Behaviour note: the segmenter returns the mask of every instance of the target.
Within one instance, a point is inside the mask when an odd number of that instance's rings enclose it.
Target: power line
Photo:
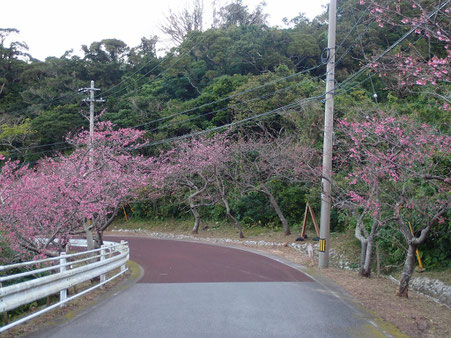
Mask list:
[[[138,128],[150,124],[158,122],[172,118],[204,107],[210,105],[218,103],[234,97],[240,95],[248,93],[247,90],[227,97],[214,101],[177,113],[151,121],[132,127],[133,128]],[[370,6],[367,7],[356,22],[352,28],[336,49],[336,53],[340,47],[342,47],[345,42],[356,28],[357,28],[361,21],[364,17],[369,12]],[[202,116],[209,115],[222,111],[226,110],[231,108],[226,107],[212,112],[209,112],[193,118],[168,125],[167,127],[175,124],[187,122],[198,118]],[[280,81],[286,79],[311,71],[320,67],[321,65],[311,67],[311,68],[275,81]],[[338,65],[341,61],[349,52],[352,49],[353,45],[346,49],[346,50],[337,62]],[[270,83],[260,86],[249,89],[251,91],[259,89],[267,85],[270,85],[274,83]],[[360,41],[363,36],[369,29],[369,24],[366,29],[366,30],[356,39]],[[150,130],[153,131],[161,129],[163,127],[157,127]],[[321,75],[317,77],[324,76]]]
[[[167,143],[171,143],[180,140],[201,135],[207,133],[208,133],[246,123],[259,118],[263,117],[267,117],[276,113],[282,110],[290,109],[300,105],[306,104],[315,101],[322,101],[326,94],[327,93],[303,99],[266,112],[254,115],[250,117],[237,121],[232,122],[224,125],[203,130],[191,133],[176,137],[168,138],[150,143],[143,146],[146,147]],[[345,94],[361,84],[369,80],[369,78],[365,78],[364,80],[346,89],[341,89],[339,93],[335,92],[335,96]]]
[[[314,66],[300,72],[289,75],[269,82],[262,85],[251,88],[210,102],[179,112],[173,114],[168,116],[163,117],[132,127],[133,128],[138,128],[150,124],[166,120],[184,114],[194,111],[198,109],[204,108],[214,104],[222,102],[254,91],[277,83],[306,73],[319,68],[323,65],[321,63],[320,65]]]
[[[156,145],[168,142],[171,142],[177,139],[182,139],[222,129],[226,128],[253,120],[260,117],[268,116],[281,110],[290,108],[298,105],[316,100],[321,100],[326,94],[322,94],[317,96],[306,98],[284,106],[259,114],[254,115],[245,119],[237,121],[220,126],[212,128],[206,130],[184,135],[178,137],[166,139],[148,144],[146,146]],[[260,99],[265,96],[280,92],[299,85],[297,82],[296,84],[283,88],[273,93],[266,94],[256,98],[251,99],[239,104],[244,104]],[[63,143],[65,142],[60,142],[40,146],[38,147],[49,146]],[[47,150],[38,153],[51,152],[56,150]],[[71,146],[59,148],[62,149],[72,148],[70,147]],[[198,118],[205,114],[199,115],[194,118]],[[230,107],[227,107],[223,109],[230,109]],[[214,112],[210,112],[206,114],[210,114]]]
[[[185,114],[204,107],[218,103],[222,102],[240,95],[246,94],[252,91],[256,90],[283,80],[315,70],[322,66],[322,64],[310,68],[269,83],[249,89],[250,90],[240,92],[205,104],[183,111],[167,116],[160,118],[138,125],[131,127],[134,128],[138,128],[150,124],[163,121],[180,115]],[[340,44],[337,48],[336,51],[342,46],[360,22],[369,11],[370,5],[365,10]],[[348,54],[353,45],[346,50],[336,64],[340,63],[344,56]],[[370,29],[367,27],[366,31],[357,38],[361,39],[364,34]],[[225,109],[221,109],[214,112],[207,113],[206,115],[212,114],[216,112],[222,111]],[[156,127],[149,131],[153,131],[160,128]],[[186,122],[186,120],[182,122]]]
[[[49,106],[55,103],[60,101],[65,98],[69,98],[72,99],[78,97],[77,93],[70,94],[65,94],[48,102],[41,103],[39,104],[44,104]],[[121,81],[117,84],[109,88],[103,92],[103,94],[107,93],[111,91],[123,83],[130,80],[130,77],[125,80]],[[166,60],[162,57],[160,62],[154,67],[150,71],[146,72],[143,76],[147,76],[152,72]],[[150,64],[154,60],[150,60],[149,62],[133,73],[129,76],[134,76]],[[18,114],[26,112],[29,108],[25,108],[20,110],[8,112],[10,114]],[[101,99],[109,97],[129,87],[130,85],[122,89],[105,96]],[[187,52],[184,55],[190,52],[197,46],[202,42],[199,42],[195,45]],[[178,58],[175,63],[168,67],[165,71],[169,69],[176,63],[180,60]],[[164,71],[158,74],[156,78],[152,79],[152,82],[164,72]]]
[[[237,104],[232,105],[216,110],[204,113],[185,120],[173,122],[166,125],[156,127],[152,129],[148,130],[148,132],[151,132],[163,129],[179,124],[184,123],[195,120],[202,117],[218,113],[219,112],[226,111],[235,107],[260,100],[263,98],[280,93],[298,86],[301,84],[296,82],[295,84],[279,89],[273,92],[267,93],[251,99],[237,103]],[[319,75],[318,78],[324,75]]]
[[[109,92],[113,90],[115,88],[128,81],[134,76],[140,72],[149,65],[156,60],[158,60],[158,58],[154,58],[154,59],[148,61],[147,63],[127,77],[126,79],[122,80],[117,84],[111,87],[104,91],[104,94]],[[149,72],[144,75],[145,76],[151,73],[152,72],[164,62],[164,57],[162,57],[160,62],[152,68]]]
[[[47,153],[54,153],[58,152],[62,150],[74,148],[70,145],[69,145],[65,142],[61,142],[58,144],[66,144],[66,146],[62,147],[57,148],[59,149],[52,149],[44,150],[36,152],[31,153],[30,155],[39,155]],[[15,154],[19,153],[19,150],[5,150],[9,153],[7,154]],[[24,148],[20,148],[23,149],[27,149],[25,146]],[[46,146],[44,145],[43,145],[39,147]]]
[[[123,83],[130,81],[131,78],[153,62],[155,60],[150,60],[150,61],[130,75],[130,77],[121,81],[116,85],[104,91],[103,98],[106,98],[128,88],[129,86],[108,95],[104,95]],[[176,64],[181,57],[185,56],[191,52],[195,48],[199,46],[206,38],[205,36],[201,41],[197,42],[190,50],[186,52],[175,61],[169,68]],[[341,47],[356,27],[358,23],[357,22],[348,33],[340,45],[337,49]],[[164,62],[164,57],[160,62],[149,71],[142,76],[148,75]],[[359,19],[358,22],[365,16],[369,10],[370,6],[367,7]],[[154,78],[151,80],[153,81],[161,75],[165,71],[162,71]],[[135,90],[135,92],[139,90]]]
[[[112,87],[109,88],[102,93],[105,94],[110,92],[122,84],[128,81],[131,81],[132,78],[150,64],[156,60],[154,59],[150,60],[144,65],[130,75],[128,77]],[[161,72],[155,77],[151,81],[151,82],[155,80],[159,77],[166,71],[176,64],[183,57],[190,53],[193,49],[197,47],[206,39],[204,38],[198,42],[189,50],[182,55],[172,64],[168,68]],[[73,98],[77,97],[77,94],[66,94],[51,101],[46,103],[41,103],[49,106],[55,103],[60,101],[65,98],[73,99]],[[142,76],[146,76],[152,72],[166,60],[163,57],[160,62],[156,65],[149,71]],[[115,91],[108,95],[103,95],[103,98],[106,98],[118,93],[128,88],[131,84],[119,90]],[[350,31],[337,49],[341,47],[350,35],[357,25],[357,23]],[[9,112],[10,114],[14,114],[26,112],[27,108],[17,111]],[[310,71],[317,68],[313,67],[307,70],[297,73],[299,74]],[[359,21],[363,18],[365,13],[369,7],[367,7],[365,11],[361,16],[358,21]],[[131,93],[136,92],[140,89],[137,89]],[[172,117],[166,117],[171,118]]]
[[[278,108],[258,114],[252,116],[241,120],[232,122],[224,125],[207,129],[176,137],[169,138],[147,144],[146,143],[145,147],[168,143],[188,138],[193,137],[223,129],[249,122],[258,118],[269,116],[278,112],[282,110],[286,110],[315,100],[319,100],[324,97],[324,94],[313,97],[310,97]]]
[[[368,5],[359,18],[355,23],[354,25],[345,37],[341,42],[336,48],[336,54],[338,51],[343,45],[348,38],[357,27],[358,29],[358,25],[359,25],[361,20],[369,13],[369,9],[371,8],[371,5]],[[349,50],[349,46],[348,48],[344,54],[348,54],[347,53]],[[341,57],[336,63],[336,64],[340,63]],[[368,31],[370,25],[368,23],[367,28]],[[374,19],[371,21],[373,22],[376,20]]]
[[[356,85],[354,85],[347,89],[343,89],[347,84],[356,78],[369,68],[373,63],[379,60],[387,54],[414,32],[417,27],[416,25],[408,32],[403,36],[399,39],[392,45],[388,48],[381,54],[372,61],[363,67],[358,71],[350,76],[348,78],[338,85],[335,91],[335,95],[339,95],[342,92],[346,93],[357,86],[363,83],[372,78],[370,77],[361,82]],[[289,78],[296,76],[311,70],[319,68],[321,65],[316,66],[298,73],[290,75],[290,76],[276,80],[264,85],[252,88],[246,91],[241,92],[197,107],[162,118],[154,120],[131,128],[136,128],[145,125],[174,117],[182,114],[188,112],[216,103],[221,102],[227,99],[235,97],[252,91],[283,80]],[[437,13],[447,5],[451,1],[448,0],[440,6],[428,16],[430,18]],[[231,124],[227,124],[226,125],[217,127],[204,132],[208,132],[227,127]],[[35,146],[36,147],[41,147],[55,145],[59,144],[63,144],[65,142],[59,142],[50,144]],[[276,111],[280,109],[279,107]]]
[[[139,128],[139,127],[171,118],[196,110],[200,108],[215,104],[216,103],[224,101],[230,98],[238,97],[239,96],[280,82],[284,80],[290,79],[298,75],[304,74],[311,69],[317,69],[323,65],[319,65],[306,70],[280,78],[259,86],[251,88],[247,90],[236,93],[233,95],[211,102],[180,112],[174,114],[166,117],[161,118],[138,125],[129,128]],[[258,97],[239,103],[242,104],[247,103],[255,101],[260,98],[273,94],[277,93],[282,92],[291,88],[299,85],[299,83],[295,83],[295,84],[288,86],[271,93],[267,93]],[[50,146],[54,145],[65,144],[65,142],[53,142],[55,143],[43,144],[45,145],[32,146],[35,148]],[[230,107],[226,107],[221,109],[203,114],[195,118],[200,117],[204,115],[208,115],[225,110],[230,109]],[[317,79],[327,74],[321,74],[323,75],[316,76],[311,79]],[[28,149],[29,147],[18,148],[21,149]],[[155,131],[158,128],[155,128],[149,131]]]
[[[232,126],[248,122],[257,118],[268,116],[273,114],[283,109],[288,109],[294,107],[297,103],[293,103],[270,111],[255,115],[245,119],[209,129],[172,138],[169,138],[148,144],[145,146],[149,146],[172,142],[190,137],[192,137],[222,129],[232,127]],[[334,91],[334,95],[342,95],[372,78],[371,76],[356,84],[354,84],[345,89],[345,85],[357,77],[370,67],[372,63],[376,62],[392,50],[412,33],[416,28],[415,26],[414,28],[393,44],[388,48],[374,60],[370,63],[364,66],[358,71],[339,84]],[[304,99],[303,102],[321,99],[328,93],[314,97]],[[445,4],[436,9],[430,16],[431,17],[447,4],[451,0],[448,0]]]
[[[370,80],[371,85],[373,93],[373,97],[376,103],[377,104],[378,104],[378,100],[377,97],[378,97],[376,92],[372,78],[372,75],[371,77],[369,73],[368,76]],[[365,60],[367,59],[365,50],[362,43],[361,39],[358,39],[359,44],[361,48],[362,53]],[[355,14],[353,10],[353,15],[355,20]],[[366,27],[369,28],[369,25]],[[358,32],[358,27],[357,30]]]
[[[273,82],[260,86],[252,88],[247,91],[243,91],[227,97],[214,101],[180,112],[164,117],[160,118],[132,127],[133,128],[138,128],[150,124],[158,122],[172,118],[204,107],[218,103],[226,100],[261,88],[265,86],[273,84]],[[225,108],[199,115],[199,116],[165,126],[161,127],[157,127],[148,131],[153,131],[168,127],[175,124],[187,122],[198,118],[202,116],[210,115],[215,113],[229,109],[229,107],[225,107]],[[347,35],[342,41],[336,50],[340,48],[351,34],[353,30],[357,27],[361,20],[367,13],[370,7],[368,6]],[[320,67],[322,65],[318,65],[305,70],[280,79],[275,81],[279,82],[280,81],[314,70]],[[336,64],[339,64],[341,61],[349,52],[353,46],[352,44],[349,49],[348,47]],[[367,29],[356,39],[360,41],[364,34],[369,30],[369,26],[367,26]],[[326,72],[325,74],[316,77],[318,78],[328,74]],[[250,100],[245,102],[253,101],[254,99]]]
[[[303,71],[275,80],[259,86],[254,87],[244,91],[210,102],[190,109],[157,119],[138,125],[131,127],[132,128],[138,128],[146,125],[165,120],[199,109],[217,103],[222,102],[228,99],[236,97],[265,87],[294,77],[319,68],[323,65],[321,63],[320,65],[312,67]],[[345,81],[338,85],[336,89],[341,89],[346,83],[350,81],[349,79],[354,78],[362,73],[362,69],[368,66],[365,66],[360,70],[346,79]],[[38,147],[50,146],[65,143],[63,142],[57,142],[59,143],[54,143],[37,146]],[[346,51],[349,52],[350,48]],[[212,114],[212,112],[206,114]],[[221,126],[217,128],[223,128]],[[153,131],[157,128],[155,128],[151,131]],[[320,76],[316,77],[319,78]],[[351,87],[354,88],[355,86]]]

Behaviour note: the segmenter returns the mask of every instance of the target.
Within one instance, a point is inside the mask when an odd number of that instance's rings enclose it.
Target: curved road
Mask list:
[[[119,237],[109,238],[109,240],[129,240],[132,259],[145,269],[142,278],[130,288],[110,298],[76,318],[63,325],[35,335],[41,337],[340,337],[383,336],[382,332],[376,327],[369,314],[345,301],[340,292],[334,291],[314,281],[297,269],[261,255],[242,250],[189,242],[161,240],[139,237]]]

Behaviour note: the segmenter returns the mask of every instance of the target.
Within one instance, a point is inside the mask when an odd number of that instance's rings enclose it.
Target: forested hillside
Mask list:
[[[6,162],[1,182],[22,191],[4,190],[2,200],[25,195],[25,190],[16,180],[25,177],[36,186],[51,182],[36,173],[41,168],[48,174],[71,177],[96,165],[98,175],[78,186],[76,198],[63,193],[70,183],[49,183],[61,188],[38,195],[52,203],[47,194],[59,194],[86,207],[86,214],[78,210],[79,226],[61,233],[62,224],[51,226],[53,236],[66,239],[73,234],[95,229],[100,236],[123,205],[131,205],[135,217],[150,219],[194,217],[196,233],[203,219],[223,220],[228,217],[243,237],[247,226],[280,227],[289,235],[292,224],[301,224],[306,201],[319,213],[322,140],[325,90],[326,64],[333,50],[327,51],[327,12],[311,21],[301,14],[287,19],[283,27],[272,27],[267,24],[264,4],[251,12],[240,0],[217,10],[217,20],[209,27],[202,27],[200,9],[171,14],[162,30],[178,44],[163,55],[157,51],[159,36],[142,37],[140,46],[128,46],[118,39],[104,39],[82,47],[84,55],[78,56],[69,51],[60,57],[50,57],[43,61],[33,59],[16,28],[0,29],[0,151],[6,158],[20,162]],[[425,262],[432,267],[449,267],[451,238],[449,221],[450,189],[449,166],[450,156],[450,28],[449,1],[434,0],[371,1],[343,0],[338,2],[335,105],[334,206],[332,212],[332,231],[354,231],[362,244],[362,274],[369,276],[373,239],[391,254],[392,263],[402,262],[421,244]],[[30,250],[37,254],[52,254],[48,249],[22,245],[21,249],[10,244],[30,234],[13,228],[26,220],[29,227],[46,227],[50,211],[30,222],[29,209],[46,209],[45,205],[31,204],[23,214],[16,205],[17,217],[2,211],[0,231],[14,233],[6,239],[4,252]],[[98,142],[86,163],[83,145],[92,144],[78,133],[88,125],[89,106],[83,101],[87,96],[78,89],[88,87],[91,80],[95,80],[96,99],[104,99],[105,103],[96,103]],[[109,196],[104,204],[88,207],[83,203],[96,192]],[[407,229],[408,221],[414,227],[414,237]],[[103,181],[103,187],[85,188]],[[79,192],[84,189],[91,189],[86,196]],[[111,157],[100,155],[109,150]],[[114,175],[104,169],[117,170]],[[132,168],[131,161],[140,166]]]

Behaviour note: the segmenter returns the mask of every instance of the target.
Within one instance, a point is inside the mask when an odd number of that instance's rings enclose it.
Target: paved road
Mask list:
[[[370,323],[371,316],[347,302],[339,293],[316,282],[298,270],[269,258],[246,251],[198,243],[127,237],[131,250],[131,258],[144,268],[144,274],[137,284],[99,304],[82,315],[61,326],[36,335],[40,337],[343,337],[382,336],[381,332]],[[123,239],[117,236],[114,240]]]

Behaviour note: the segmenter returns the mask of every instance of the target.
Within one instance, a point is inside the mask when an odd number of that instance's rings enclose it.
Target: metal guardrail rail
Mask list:
[[[104,242],[101,248],[72,254],[61,253],[59,257],[50,258],[8,265],[0,266],[0,313],[5,313],[18,307],[27,304],[54,294],[59,294],[59,301],[27,316],[13,322],[0,327],[0,333],[58,307],[101,286],[123,274],[128,270],[125,265],[129,258],[129,251],[128,242],[122,240],[120,243],[112,242]],[[71,287],[100,276],[100,282],[89,288],[68,297],[67,291]],[[70,241],[70,247],[86,247],[86,240],[75,239]],[[120,271],[107,279],[106,274],[119,267]],[[7,274],[8,271],[21,269],[21,272]]]

